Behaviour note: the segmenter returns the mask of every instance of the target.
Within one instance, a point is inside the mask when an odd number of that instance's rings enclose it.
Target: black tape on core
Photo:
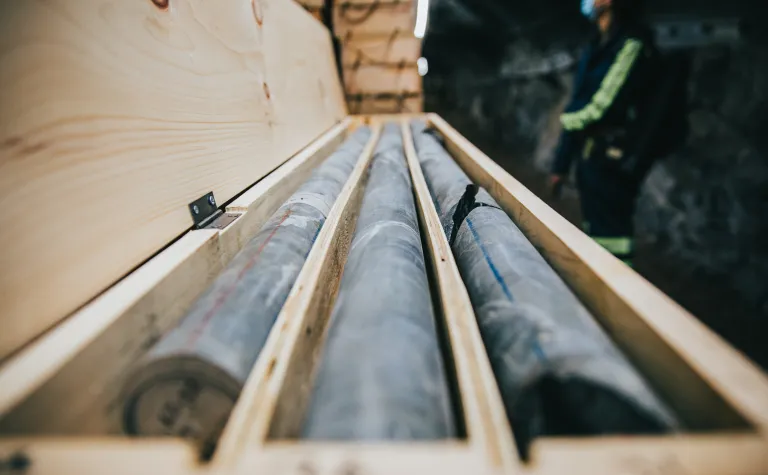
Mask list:
[[[501,209],[495,206],[480,202],[476,202],[476,196],[479,191],[478,185],[474,184],[468,184],[465,192],[457,203],[456,208],[452,217],[453,225],[449,242],[449,243],[452,248],[457,236],[459,228],[471,212],[475,209],[481,207],[489,207]]]

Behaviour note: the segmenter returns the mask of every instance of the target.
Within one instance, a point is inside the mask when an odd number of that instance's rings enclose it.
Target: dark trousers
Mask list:
[[[617,169],[597,160],[591,159],[580,159],[577,174],[577,183],[580,193],[584,230],[588,234],[597,242],[618,258],[631,266],[634,253],[634,228],[633,221],[636,202],[640,187],[638,181],[628,176]]]

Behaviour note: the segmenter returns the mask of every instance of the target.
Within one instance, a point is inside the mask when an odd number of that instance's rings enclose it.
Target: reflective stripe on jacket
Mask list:
[[[596,136],[600,130],[611,129],[631,130],[644,112],[645,98],[654,91],[651,76],[652,58],[656,53],[648,30],[624,28],[618,30],[604,43],[596,39],[587,47],[580,61],[574,84],[573,97],[562,116],[563,132],[553,165],[553,173],[564,175],[568,173],[573,156],[580,156],[587,137]]]

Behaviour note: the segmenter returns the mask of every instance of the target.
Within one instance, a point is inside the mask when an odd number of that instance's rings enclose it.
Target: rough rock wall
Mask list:
[[[459,111],[491,140],[506,147],[513,152],[528,155],[533,151],[536,163],[543,164],[547,159],[547,152],[539,147],[557,140],[558,130],[555,111],[563,107],[571,87],[571,71],[575,58],[574,53],[563,50],[550,52],[537,50],[528,41],[521,41],[510,47],[504,61],[495,72],[480,76],[471,70],[459,70],[450,78],[430,77],[425,78],[425,85],[430,88],[427,100],[436,109],[447,109]],[[542,140],[542,132],[550,132],[549,136]]]
[[[768,47],[746,44],[733,47],[711,47],[697,51],[693,56],[693,68],[689,87],[692,101],[690,115],[691,133],[688,143],[680,152],[658,164],[647,179],[639,205],[637,220],[639,234],[653,242],[665,253],[690,264],[691,276],[698,271],[729,276],[732,285],[755,311],[755,316],[768,317],[768,153]]]

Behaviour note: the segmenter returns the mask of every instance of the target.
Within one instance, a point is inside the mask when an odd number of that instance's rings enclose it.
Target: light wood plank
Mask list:
[[[437,281],[441,314],[445,321],[454,362],[469,443],[484,455],[486,463],[493,469],[517,472],[520,466],[504,407],[479,330],[471,302],[441,224],[416,154],[409,121],[402,121],[403,139],[407,160],[411,175],[423,233],[429,252],[433,273]]]
[[[676,437],[631,437],[564,439],[542,439],[535,442],[532,449],[531,473],[538,475],[688,475],[762,475],[768,473],[768,444],[755,435],[733,434],[716,435],[688,435]]]
[[[391,94],[420,93],[422,89],[422,81],[415,64],[408,65],[361,66],[344,69],[344,84],[347,95],[364,94],[374,94],[387,93]]]
[[[283,202],[309,177],[313,168],[330,155],[343,140],[351,119],[345,119],[230,204],[226,211],[241,216],[222,231],[208,229],[191,232],[120,282],[82,310],[69,318],[9,361],[0,370],[0,432],[8,434],[120,434],[122,421],[121,391],[127,370],[163,333],[177,322],[229,261],[258,231]]]
[[[197,454],[191,445],[178,441],[166,439],[144,439],[140,440],[120,439],[63,439],[48,438],[44,439],[0,439],[0,461],[6,462],[12,457],[29,462],[27,469],[15,471],[0,469],[0,473],[35,475],[134,475],[139,474],[192,475],[204,472],[204,468],[197,462]]]
[[[291,0],[221,0],[172,0],[165,10],[148,1],[82,0],[4,2],[0,8],[0,210],[0,295],[0,360],[71,312],[80,307],[191,226],[188,204],[211,190],[222,204],[269,172],[343,117],[346,110],[336,70],[328,31]]]
[[[412,114],[421,112],[423,109],[423,98],[420,94],[416,95],[407,94],[405,95],[390,95],[380,96],[360,95],[348,96],[347,100],[351,114],[385,114],[389,115],[396,114]]]
[[[262,4],[263,22],[264,57],[269,95],[273,113],[271,118],[274,139],[283,161],[298,151],[335,123],[344,118],[347,114],[344,98],[344,92],[339,79],[335,56],[330,40],[330,31],[293,1],[287,0],[253,0]],[[303,134],[308,129],[313,130],[312,134]]]
[[[351,67],[357,64],[362,65],[405,64],[415,64],[421,54],[421,40],[413,36],[413,32],[400,32],[384,37],[363,37],[359,38],[353,35],[345,37],[342,44],[342,63],[344,67]]]
[[[415,26],[416,12],[416,4],[412,2],[401,2],[391,1],[374,2],[367,0],[363,2],[336,2],[334,6],[333,17],[334,34],[340,38],[344,38],[350,35],[356,37],[388,37],[396,31],[405,34],[412,34]]]
[[[752,426],[764,434],[768,434],[768,378],[758,368],[678,305],[635,272],[615,258],[544,203],[437,115],[429,114],[430,120],[446,140],[446,147],[473,181],[484,187],[514,220],[589,308],[612,337],[684,420],[692,430],[720,430],[743,429]]]
[[[213,462],[228,469],[233,469],[241,452],[265,445],[268,437],[279,438],[295,436],[299,431],[312,386],[311,382],[315,364],[320,351],[325,328],[340,281],[348,249],[354,230],[373,153],[381,133],[381,127],[376,127],[356,166],[328,216],[279,316],[223,433]]]
[[[374,444],[271,443],[263,449],[245,452],[242,463],[235,474],[244,474],[296,475],[300,474],[325,475],[423,475],[431,474],[450,475],[499,475],[499,471],[492,471],[487,468],[478,453],[466,444],[454,442],[445,442],[438,444],[417,443],[385,444]]]

